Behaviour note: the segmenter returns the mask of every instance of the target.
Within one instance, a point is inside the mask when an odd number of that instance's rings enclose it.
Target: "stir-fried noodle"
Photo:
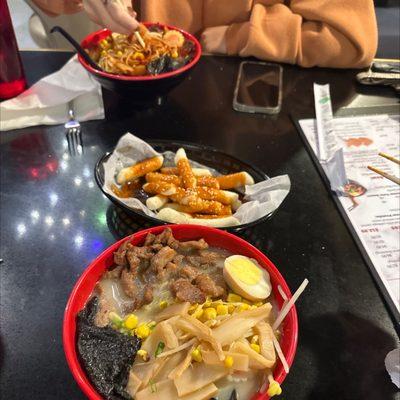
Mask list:
[[[130,35],[126,35],[114,33],[104,39],[95,47],[89,50],[89,54],[99,65],[104,71],[115,74],[130,75],[136,76],[143,75],[156,75],[160,73],[175,70],[187,64],[193,57],[194,46],[192,42],[186,39],[179,31],[160,28],[157,25],[152,28],[148,29],[142,25],[138,31]]]

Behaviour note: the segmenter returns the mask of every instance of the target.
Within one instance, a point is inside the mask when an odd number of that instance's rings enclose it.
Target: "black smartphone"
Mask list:
[[[234,95],[233,107],[236,111],[252,113],[256,113],[275,114],[279,112],[281,108],[282,96],[282,79],[283,71],[280,65],[263,62],[251,61],[245,61],[240,64]]]

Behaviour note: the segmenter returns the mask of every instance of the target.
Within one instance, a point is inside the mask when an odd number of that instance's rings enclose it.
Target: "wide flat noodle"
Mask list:
[[[202,363],[196,363],[193,367],[188,369],[178,378],[174,380],[175,385],[179,396],[183,396],[196,391],[197,390],[216,381],[229,374],[229,369],[222,367],[213,366]]]

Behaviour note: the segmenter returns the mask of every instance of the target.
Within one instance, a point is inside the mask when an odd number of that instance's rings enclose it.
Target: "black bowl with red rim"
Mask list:
[[[78,59],[81,64],[102,87],[122,95],[129,95],[133,101],[137,101],[144,100],[166,95],[172,88],[176,86],[184,80],[190,70],[196,65],[200,58],[202,50],[199,41],[192,35],[178,28],[168,25],[148,23],[143,24],[149,28],[155,27],[160,28],[166,28],[181,32],[185,39],[192,42],[194,47],[193,56],[190,62],[180,68],[170,72],[161,73],[157,75],[129,76],[127,75],[113,74],[108,72],[96,70],[91,66],[78,54]],[[102,40],[111,35],[111,31],[107,29],[102,29],[90,34],[81,42],[81,46],[86,49],[96,46]]]
[[[229,174],[244,171],[251,175],[256,183],[270,178],[260,169],[237,158],[209,146],[181,141],[163,140],[148,140],[147,143],[151,145],[157,152],[162,153],[169,151],[175,153],[180,148],[184,148],[189,159],[216,170],[221,174]],[[142,210],[131,208],[121,201],[104,190],[105,174],[104,165],[112,153],[109,152],[102,155],[97,162],[94,169],[94,174],[96,182],[99,188],[106,197],[118,207],[135,219],[128,224],[144,227],[150,227],[156,225],[166,225],[170,223],[145,214]],[[224,227],[220,229],[236,233],[249,229],[269,219],[274,214],[272,212],[251,222],[229,227]],[[118,231],[119,229],[118,224],[124,221],[113,221],[112,226],[113,230]],[[117,218],[121,218],[120,214]]]

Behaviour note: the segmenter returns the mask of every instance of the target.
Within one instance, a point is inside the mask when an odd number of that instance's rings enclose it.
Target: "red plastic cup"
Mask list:
[[[0,83],[0,99],[6,99],[11,98],[16,96],[25,90],[26,86],[26,82],[18,48],[12,23],[6,0],[0,0]]]

